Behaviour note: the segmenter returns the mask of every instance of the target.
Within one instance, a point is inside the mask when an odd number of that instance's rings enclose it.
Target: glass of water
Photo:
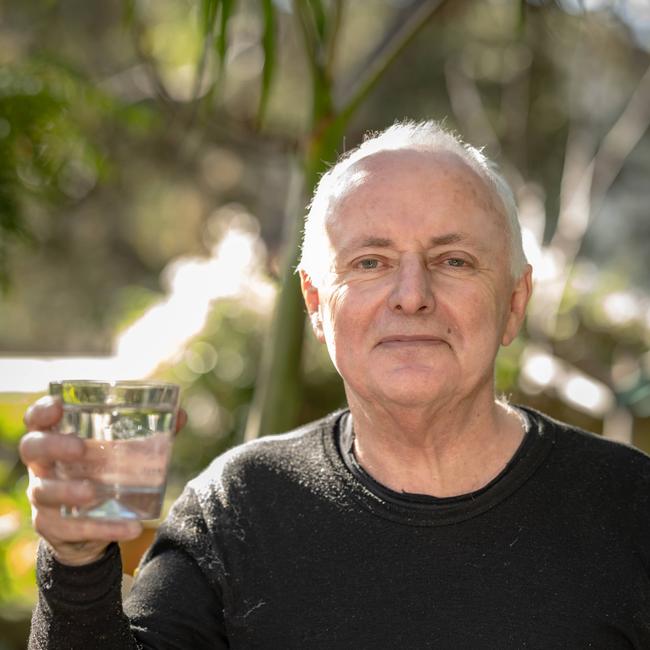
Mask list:
[[[83,458],[76,462],[56,463],[57,478],[92,481],[98,497],[90,504],[83,507],[62,508],[62,515],[100,519],[154,519],[160,516],[178,408],[179,387],[173,384],[124,381],[89,381],[63,380],[50,383],[50,394],[61,398],[63,405],[63,416],[57,429],[60,433],[77,435],[85,441],[85,452]]]

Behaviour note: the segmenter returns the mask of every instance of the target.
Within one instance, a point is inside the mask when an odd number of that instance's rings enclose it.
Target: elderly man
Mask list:
[[[531,268],[525,263],[514,202],[506,184],[483,155],[432,123],[399,124],[365,141],[322,178],[309,211],[300,271],[306,306],[317,338],[325,343],[345,386],[349,408],[286,435],[257,440],[228,452],[187,485],[144,559],[131,595],[121,604],[119,547],[107,541],[136,535],[137,525],[60,519],[59,504],[82,504],[87,486],[56,481],[51,470],[56,459],[80,454],[80,441],[43,431],[60,416],[60,404],[32,408],[21,452],[31,471],[35,526],[45,540],[39,553],[40,600],[33,619],[32,648],[542,648],[650,648],[650,460],[645,454],[494,399],[494,363],[499,346],[511,343],[521,325],[531,290]]]

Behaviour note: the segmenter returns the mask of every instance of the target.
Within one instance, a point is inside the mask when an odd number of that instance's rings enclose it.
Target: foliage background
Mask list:
[[[173,338],[164,325],[128,348],[135,359],[149,345],[162,351],[153,375],[181,383],[190,421],[176,444],[169,499],[217,453],[259,430],[272,431],[315,417],[342,404],[342,389],[321,348],[302,334],[303,318],[294,303],[282,302],[274,320],[272,305],[278,287],[291,298],[297,287],[290,273],[298,225],[314,179],[334,154],[357,144],[366,130],[383,128],[399,118],[441,119],[497,159],[516,190],[538,285],[525,332],[498,360],[499,390],[561,418],[650,450],[650,218],[650,136],[650,8],[642,1],[386,0],[243,0],[239,2],[30,0],[0,6],[0,336],[0,357],[114,357],[130,329],[158,308],[167,308],[165,319],[187,325],[184,336]],[[24,409],[47,385],[12,393],[19,379],[0,363],[0,574],[0,649],[24,646],[25,622],[35,596],[33,564],[35,546],[25,495],[26,478],[16,453]],[[295,369],[273,367],[271,350],[294,359]],[[200,303],[206,316],[190,325]]]

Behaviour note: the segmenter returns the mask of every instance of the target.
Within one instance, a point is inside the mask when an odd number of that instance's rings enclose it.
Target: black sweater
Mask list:
[[[133,590],[122,609],[120,594],[121,565],[116,544],[96,563],[78,569],[59,565],[42,547],[38,567],[40,598],[34,615],[30,648],[82,649],[175,648],[198,650],[205,648],[439,649],[515,649],[650,648],[650,459],[642,453],[554,421],[527,409],[530,426],[524,442],[506,469],[482,491],[448,499],[395,493],[376,483],[356,465],[350,451],[349,413],[338,413],[290,434],[258,440],[229,451],[187,486],[142,562]]]

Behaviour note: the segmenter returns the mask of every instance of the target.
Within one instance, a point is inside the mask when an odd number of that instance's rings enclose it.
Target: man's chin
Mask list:
[[[385,400],[396,405],[407,407],[429,406],[448,394],[450,383],[448,379],[438,371],[426,366],[415,366],[391,372],[381,389]]]

